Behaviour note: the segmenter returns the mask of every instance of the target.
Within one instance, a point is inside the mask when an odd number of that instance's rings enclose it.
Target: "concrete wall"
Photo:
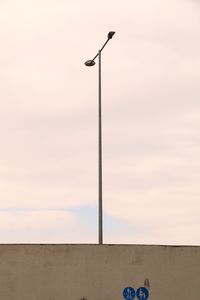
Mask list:
[[[196,300],[200,299],[200,247],[141,246],[133,245],[105,245],[101,246],[95,245],[0,245],[0,300],[79,300],[84,298],[86,300],[118,300],[123,299],[122,292],[125,287],[131,286],[135,289],[149,283],[150,287],[150,294],[149,299],[156,300],[182,300],[187,299]]]

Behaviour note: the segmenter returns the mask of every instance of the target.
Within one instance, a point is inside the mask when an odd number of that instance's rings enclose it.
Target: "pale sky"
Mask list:
[[[0,0],[0,37],[1,41],[0,70],[0,129],[1,133],[0,148],[0,243],[96,243],[98,239],[97,226],[98,183],[97,178],[97,126],[98,66],[91,68],[85,67],[84,62],[94,56],[105,41],[109,31],[116,31],[115,35],[103,51],[102,56],[103,148],[103,195],[104,217],[104,243],[160,244],[185,244],[200,245],[200,50],[200,0],[84,0]]]

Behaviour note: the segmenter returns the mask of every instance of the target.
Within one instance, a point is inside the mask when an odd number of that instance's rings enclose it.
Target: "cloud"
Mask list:
[[[97,66],[89,69],[84,66],[84,61],[94,56],[103,42],[109,30],[115,30],[116,34],[102,55],[103,145],[103,191],[105,214],[127,225],[128,233],[121,231],[120,236],[115,232],[108,239],[115,241],[132,241],[132,229],[138,241],[173,242],[194,242],[198,240],[195,229],[200,227],[197,219],[199,190],[199,96],[200,44],[197,38],[200,31],[199,14],[195,2],[185,0],[167,1],[152,0],[107,2],[103,1],[17,1],[1,2],[0,19],[0,29],[2,45],[0,59],[1,99],[0,122],[0,209],[21,209],[22,215],[17,211],[2,213],[2,225],[5,231],[19,221],[21,215],[23,225],[18,227],[19,232],[23,232],[21,239],[27,241],[25,227],[29,228],[33,225],[31,233],[33,241],[42,240],[47,241],[49,237],[46,227],[41,237],[33,220],[38,220],[38,224],[50,224],[59,230],[49,239],[57,241],[56,237],[62,226],[66,228],[65,217],[81,232],[80,240],[83,236],[80,225],[81,213],[77,218],[77,212],[67,214],[56,211],[97,205]],[[65,240],[73,240],[70,231]],[[48,210],[45,218],[43,210]],[[10,230],[9,240],[13,240]],[[163,240],[162,232],[167,239]],[[187,239],[183,236],[187,231]]]
[[[42,211],[42,210],[27,210],[0,211],[0,221],[1,243],[73,243],[90,242],[95,240],[94,234],[89,228],[85,228],[83,223],[79,220],[73,212],[62,211],[54,210],[47,210]]]

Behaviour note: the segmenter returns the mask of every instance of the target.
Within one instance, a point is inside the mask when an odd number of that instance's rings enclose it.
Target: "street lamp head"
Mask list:
[[[111,31],[109,32],[107,37],[109,38],[107,39],[112,39],[112,38],[115,33],[114,31]]]
[[[87,60],[85,63],[86,66],[90,67],[95,65],[95,61],[93,60]]]

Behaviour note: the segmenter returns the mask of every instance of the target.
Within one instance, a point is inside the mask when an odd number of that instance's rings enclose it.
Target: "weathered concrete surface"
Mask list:
[[[156,300],[177,300],[200,299],[200,247],[141,246],[135,245],[105,245],[101,246],[95,245],[0,245],[0,300],[78,300],[82,299],[93,300],[118,300],[123,299],[122,292],[125,287],[130,286],[137,288],[144,285],[144,280],[148,278],[150,285],[150,295],[149,299]]]

